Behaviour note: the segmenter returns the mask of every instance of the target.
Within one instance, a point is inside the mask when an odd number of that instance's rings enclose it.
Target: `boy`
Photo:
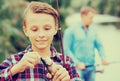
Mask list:
[[[63,67],[63,55],[57,52],[54,47],[51,46],[51,43],[55,34],[57,33],[58,25],[58,14],[56,10],[49,5],[45,3],[39,2],[31,2],[26,9],[24,13],[23,26],[23,30],[25,34],[29,39],[31,43],[25,50],[16,54],[12,55],[5,60],[5,61],[0,64],[0,81],[52,81],[71,81],[69,80],[76,81],[80,81],[79,75],[78,74],[76,70],[72,60],[68,57],[66,57],[66,63],[64,66],[66,67]]]

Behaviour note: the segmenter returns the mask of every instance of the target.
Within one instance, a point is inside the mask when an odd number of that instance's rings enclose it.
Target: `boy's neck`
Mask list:
[[[47,49],[38,49],[33,47],[32,49],[34,49],[32,50],[39,53],[41,57],[51,57],[52,54],[50,48],[49,49],[45,48]]]

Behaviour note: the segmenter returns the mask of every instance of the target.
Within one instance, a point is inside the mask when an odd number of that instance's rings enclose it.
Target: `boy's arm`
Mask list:
[[[69,73],[70,77],[70,81],[81,81],[80,77],[77,71],[77,69],[72,59],[67,56],[66,57],[66,62],[65,67]]]
[[[0,64],[0,81],[12,81],[12,76],[10,70],[11,69],[13,65],[12,66],[11,59],[12,61],[11,57],[8,57],[5,61]]]
[[[54,63],[50,58],[42,58],[41,61],[45,64],[48,69],[50,73],[49,72],[49,76],[46,77],[51,78],[52,78],[53,81],[59,81],[63,80],[68,81],[80,81],[80,79],[75,67],[73,61],[68,57],[66,57],[65,61],[66,59],[66,61],[64,66]],[[63,59],[62,57],[61,60]]]

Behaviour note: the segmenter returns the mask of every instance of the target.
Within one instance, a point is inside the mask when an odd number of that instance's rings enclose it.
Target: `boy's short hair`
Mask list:
[[[23,26],[27,27],[26,26],[26,16],[31,12],[36,14],[43,13],[48,14],[53,16],[55,20],[55,25],[58,25],[58,19],[59,15],[57,11],[50,5],[46,3],[41,2],[37,2],[34,1],[30,2],[26,9],[25,8],[23,19]]]
[[[81,15],[85,15],[89,13],[89,12],[96,13],[98,12],[93,8],[89,7],[82,7],[80,11]]]

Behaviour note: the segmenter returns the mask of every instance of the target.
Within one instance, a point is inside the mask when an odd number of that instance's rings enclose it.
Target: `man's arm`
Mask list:
[[[71,59],[72,57],[72,59],[75,63],[76,64],[79,62],[72,52],[72,47],[73,45],[71,44],[74,44],[74,40],[72,32],[74,31],[69,30],[65,30],[63,37],[63,41],[64,49],[65,54],[69,56]]]
[[[100,40],[96,32],[95,37],[95,43],[94,41],[95,45],[94,43],[96,49],[98,50],[98,53],[101,59],[105,59],[104,48],[101,41]]]
[[[100,56],[101,60],[103,65],[108,65],[108,61],[107,63],[104,50],[104,48],[101,41],[100,40],[96,32],[95,34],[95,47],[97,48],[99,56]]]

